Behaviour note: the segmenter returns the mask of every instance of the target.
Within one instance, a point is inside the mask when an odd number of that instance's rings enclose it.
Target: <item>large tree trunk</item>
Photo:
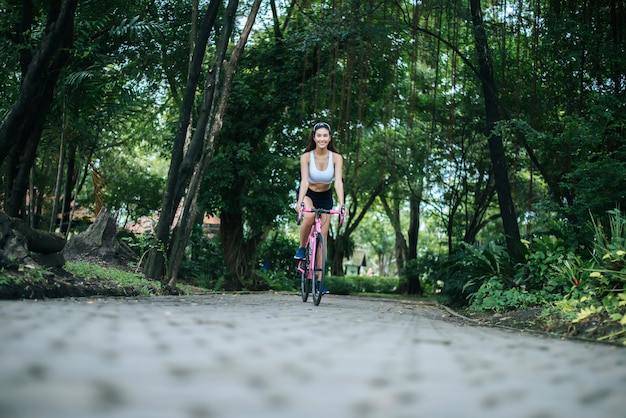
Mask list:
[[[243,51],[260,6],[260,0],[255,0],[242,33],[229,59],[223,66],[224,77],[220,92],[217,87],[217,83],[220,79],[219,75],[229,42],[236,16],[238,0],[231,0],[227,8],[225,23],[221,33],[216,55],[216,65],[213,72],[216,78],[214,93],[210,98],[214,103],[208,101],[209,97],[205,97],[205,111],[201,113],[198,119],[207,121],[202,123],[205,129],[197,129],[194,136],[202,135],[202,154],[191,178],[186,197],[185,203],[180,221],[176,245],[172,247],[170,254],[171,259],[176,260],[175,269],[170,270],[168,277],[168,285],[171,289],[175,289],[176,279],[184,249],[193,229],[193,223],[198,215],[196,203],[197,195],[214,152],[216,139],[221,130],[229,99],[231,87],[238,61]]]
[[[220,233],[224,255],[224,259],[226,271],[226,278],[224,285],[224,290],[241,290],[245,288],[252,290],[266,290],[267,286],[255,272],[256,261],[253,256],[256,252],[256,248],[263,237],[259,236],[246,238],[243,231],[243,217],[240,209],[235,209],[228,212],[229,213],[222,212],[220,216]]]
[[[31,57],[29,51],[21,50],[21,60],[23,72],[23,79],[18,99],[0,126],[0,164],[10,157],[7,167],[7,178],[12,181],[5,185],[5,211],[12,216],[16,216],[20,213],[28,186],[29,173],[35,160],[36,153],[44,123],[52,102],[54,89],[62,69],[69,59],[69,51],[73,42],[74,25],[73,21],[78,0],[67,0],[63,2],[56,0],[50,5],[46,30],[41,46]],[[32,21],[32,17],[25,17],[33,12],[31,1],[25,1],[23,5],[24,18],[21,29],[28,30],[32,28],[23,26]]]
[[[476,50],[478,54],[480,78],[482,82],[487,124],[486,131],[494,177],[506,242],[509,253],[516,259],[520,259],[522,254],[520,244],[520,234],[508,176],[508,171],[502,137],[494,132],[495,124],[501,119],[498,106],[498,101],[486,33],[484,27],[480,0],[470,0]]]
[[[37,264],[48,267],[61,267],[65,262],[62,252],[66,243],[65,238],[59,235],[31,228],[22,220],[18,218],[13,218],[0,211],[0,268],[18,268],[23,265],[30,265]]]
[[[109,263],[113,262],[123,268],[127,268],[130,262],[135,262],[137,258],[131,249],[124,242],[117,238],[117,228],[115,219],[110,213],[107,208],[102,208],[95,221],[85,231],[71,237],[64,249],[64,255],[67,260],[86,260],[97,263],[101,262],[105,262]]]
[[[185,189],[189,183],[193,168],[200,157],[199,146],[192,142],[189,146],[185,155],[185,141],[190,123],[193,108],[209,36],[214,25],[221,2],[217,0],[211,0],[199,27],[190,65],[186,88],[179,116],[177,131],[174,141],[165,193],[156,231],[156,242],[150,252],[143,270],[147,277],[160,280],[164,277],[165,255],[169,247],[169,236],[176,212]],[[183,158],[192,163],[183,164]],[[212,93],[212,88],[204,94]]]
[[[390,221],[394,231],[395,239],[395,251],[396,267],[400,278],[404,274],[405,262],[407,258],[408,250],[408,246],[402,231],[400,219],[400,208],[398,199],[394,199],[394,204],[393,209],[384,195],[380,195],[380,200],[387,216]],[[407,291],[407,287],[402,282],[397,292],[404,293]]]

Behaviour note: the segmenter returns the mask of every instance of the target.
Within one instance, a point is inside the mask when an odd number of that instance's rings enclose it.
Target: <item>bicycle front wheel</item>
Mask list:
[[[321,234],[317,234],[316,239],[316,244],[315,259],[311,260],[314,266],[313,273],[313,282],[312,289],[313,301],[316,306],[320,304],[325,289],[324,284],[326,261],[326,247],[323,235]]]
[[[307,302],[309,294],[311,293],[311,280],[307,276],[307,270],[306,261],[300,261],[298,265],[297,270],[301,280],[301,294],[303,302]]]

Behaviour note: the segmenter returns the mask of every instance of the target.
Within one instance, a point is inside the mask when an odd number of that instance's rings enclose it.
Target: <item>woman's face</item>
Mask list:
[[[331,139],[329,130],[323,127],[321,127],[315,130],[314,139],[316,146],[323,149],[326,148],[331,141]]]

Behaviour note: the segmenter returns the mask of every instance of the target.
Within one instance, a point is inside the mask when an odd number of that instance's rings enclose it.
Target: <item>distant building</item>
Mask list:
[[[366,259],[366,255],[365,251],[361,250],[356,250],[350,259],[347,258],[343,260],[344,274],[347,275],[361,275],[361,268],[367,266]]]
[[[128,224],[123,228],[137,234],[150,233],[155,233],[155,227],[158,221],[158,214],[154,214],[151,216],[143,216],[137,221]],[[220,226],[220,219],[216,217],[205,215],[203,221],[202,228],[204,235],[211,238],[219,234]]]

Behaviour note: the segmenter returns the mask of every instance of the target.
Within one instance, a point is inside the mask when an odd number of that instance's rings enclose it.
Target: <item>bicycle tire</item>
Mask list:
[[[307,274],[308,269],[306,265],[307,261],[300,261],[299,266],[297,270],[300,276],[301,282],[301,294],[303,302],[307,302],[309,294],[311,293],[311,280],[308,279]],[[304,268],[300,268],[302,263],[304,263]]]
[[[321,234],[317,234],[316,241],[315,259],[313,261],[313,270],[312,289],[313,301],[316,306],[320,304],[324,291],[324,284],[326,260],[326,248],[323,235]],[[317,279],[319,273],[319,281]]]

